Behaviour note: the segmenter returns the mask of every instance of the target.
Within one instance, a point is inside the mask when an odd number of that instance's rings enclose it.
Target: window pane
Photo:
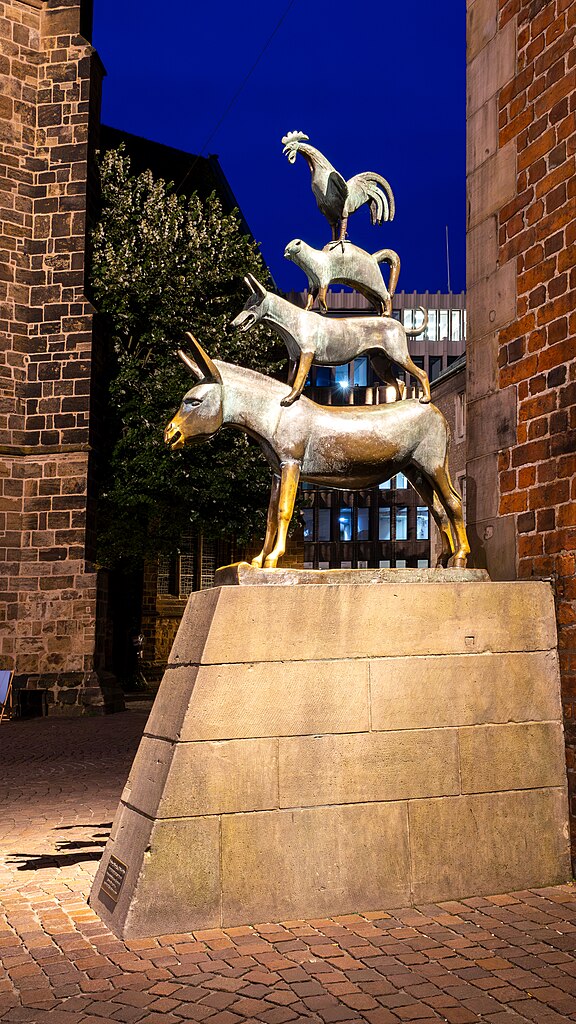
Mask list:
[[[315,384],[318,386],[324,386],[329,387],[332,383],[332,367],[319,366],[315,368]]]
[[[428,309],[428,324],[425,332],[421,335],[419,337],[424,339],[433,341],[437,339],[437,310],[433,309]]]
[[[379,489],[390,489],[391,487],[391,480],[389,479],[379,484]]]
[[[460,310],[452,310],[451,315],[451,336],[453,341],[461,341],[461,325]]]
[[[322,570],[328,570],[330,567],[330,563],[327,561],[319,561],[319,569]]]
[[[408,483],[407,479],[403,473],[398,473],[396,477],[396,489],[405,489],[408,487]]]
[[[404,506],[400,506],[396,508],[396,540],[407,540],[408,532],[408,509]]]
[[[446,340],[449,334],[448,323],[448,310],[440,310],[439,317],[439,340]]]
[[[413,319],[413,309],[404,309],[403,314],[403,323],[405,328],[410,329],[414,326]]]
[[[406,559],[396,559],[395,563],[395,567],[398,568],[405,568],[407,567],[407,563]]]
[[[417,563],[417,567],[420,568],[429,568],[429,560],[427,559],[418,559]]]
[[[339,525],[339,537],[340,541],[352,541],[352,509],[344,507],[339,509],[339,517],[338,521]]]
[[[331,510],[323,508],[318,510],[318,540],[323,541],[331,541]]]
[[[349,385],[349,377],[348,366],[347,364],[338,366],[335,369],[335,376],[336,384],[343,388],[347,388]]]
[[[416,534],[417,540],[427,540],[429,536],[429,516],[427,507],[417,506],[417,525]]]
[[[369,539],[369,508],[357,508],[357,540],[364,540]]]
[[[390,540],[390,507],[379,508],[379,540]]]
[[[429,365],[430,369],[429,376],[430,381],[436,380],[440,375],[442,371],[442,356],[432,356],[430,358]]]
[[[304,526],[304,540],[313,540],[314,532],[314,510],[310,508],[303,510]]]
[[[390,559],[383,559],[379,560],[379,567],[382,568],[389,568],[391,567],[391,563]]]
[[[352,567],[352,562],[349,560],[345,560],[340,562],[340,568],[343,569],[351,569]]]
[[[309,561],[305,561],[304,564],[304,569],[309,569],[309,570],[313,569],[313,562]]]
[[[170,591],[170,558],[164,555],[160,555],[158,561],[157,588],[157,593],[160,595],[168,595]]]
[[[354,360],[354,386],[367,386],[367,357],[362,357]]]
[[[358,569],[367,569],[368,567],[368,561],[366,560],[360,560],[359,558],[357,565]]]

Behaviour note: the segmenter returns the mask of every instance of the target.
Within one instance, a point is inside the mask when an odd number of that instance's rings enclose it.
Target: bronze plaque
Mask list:
[[[127,871],[127,866],[115,857],[111,855],[101,886],[101,893],[104,892],[116,903],[118,900]]]

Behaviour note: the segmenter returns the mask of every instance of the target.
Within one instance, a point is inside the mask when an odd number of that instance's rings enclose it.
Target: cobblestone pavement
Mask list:
[[[266,924],[127,942],[118,941],[87,906],[86,898],[146,716],[146,711],[133,710],[106,719],[42,719],[0,726],[0,796],[0,1020],[28,1024],[134,1024],[179,1024],[190,1021],[231,1024],[248,1020],[276,1024],[294,1021],[338,1022],[363,1020],[379,1024],[420,1021],[560,1024],[576,1018],[576,891],[567,886],[395,911],[365,913],[327,919]]]

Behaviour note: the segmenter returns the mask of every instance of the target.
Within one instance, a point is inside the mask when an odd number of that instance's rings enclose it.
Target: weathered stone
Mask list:
[[[468,304],[469,329],[475,338],[479,339],[510,323],[516,316],[516,278],[514,262],[510,261],[494,268],[489,278],[481,278],[469,285]]]
[[[514,197],[516,189],[516,148],[513,143],[509,143],[498,149],[494,155],[486,160],[477,168],[469,171],[467,182],[468,208],[468,228],[471,228],[492,214],[497,214],[503,205]]]
[[[470,461],[491,453],[497,452],[515,442],[517,423],[516,387],[512,386],[493,395],[489,395],[469,404],[469,429],[467,454]]]
[[[467,111],[469,116],[481,107],[503,87],[514,75],[516,54],[515,23],[513,18],[508,24],[488,41],[468,64],[467,85]],[[483,28],[487,24],[483,18]]]
[[[415,731],[359,733],[352,735],[312,736],[280,740],[279,754],[279,803],[282,808],[326,804],[351,804],[372,800],[380,802],[460,793],[457,731],[453,729],[427,729]]]
[[[354,912],[364,906],[383,908],[404,905],[410,902],[408,833],[406,803],[376,803],[227,816],[222,819],[222,923],[227,926],[258,920],[274,921]]]
[[[494,792],[513,789],[539,789],[556,786],[564,771],[564,742],[562,726],[559,722],[526,722],[522,724],[506,724],[460,729],[459,735],[462,793]]]
[[[229,586],[296,586],[316,584],[329,585],[373,585],[387,583],[395,584],[404,583],[447,583],[486,582],[489,578],[485,571],[473,569],[445,568],[410,568],[334,569],[326,570],[296,569],[279,567],[275,569],[256,569],[244,561],[217,569],[215,573],[214,587]]]
[[[424,903],[554,884],[570,878],[566,792],[562,788],[414,801],[409,805],[413,898],[416,903]]]

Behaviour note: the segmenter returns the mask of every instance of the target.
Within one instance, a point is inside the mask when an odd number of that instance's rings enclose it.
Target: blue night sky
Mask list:
[[[166,0],[163,6],[149,0],[95,0],[93,41],[106,68],[102,113],[104,123],[195,153],[215,153],[280,289],[305,288],[304,274],[283,258],[284,245],[297,236],[320,248],[330,240],[330,229],[312,197],[308,167],[300,155],[292,166],[282,154],[281,137],[290,130],[303,130],[345,178],[366,170],[378,171],[391,183],[398,209],[394,221],[371,227],[367,205],[350,217],[350,240],[372,252],[388,246],[399,252],[402,264],[398,290],[447,290],[445,226],[449,227],[452,290],[465,288],[465,3],[461,0],[365,4],[301,0],[201,3],[196,0]],[[245,80],[233,107],[215,130],[229,104]],[[269,44],[246,82],[246,76],[269,39]],[[270,39],[284,12],[286,17]]]

